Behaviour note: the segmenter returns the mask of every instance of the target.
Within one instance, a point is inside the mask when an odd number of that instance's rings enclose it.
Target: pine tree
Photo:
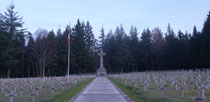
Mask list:
[[[116,40],[114,36],[112,31],[110,30],[105,39],[104,47],[104,51],[106,54],[106,56],[104,58],[104,63],[106,68],[108,72],[116,72],[116,67],[114,67],[115,65],[114,66],[115,62],[114,57],[116,50]]]
[[[194,25],[193,29],[193,33],[192,37],[197,38],[199,36],[198,33],[196,26]]]
[[[5,71],[6,72],[7,71],[7,67],[5,65],[5,57],[7,56],[3,55],[3,54],[8,46],[7,44],[8,40],[7,37],[8,39],[8,34],[4,25],[3,16],[0,12],[0,46],[1,44],[0,49],[0,63],[1,61],[0,66],[0,77],[5,77],[6,75]]]
[[[18,70],[21,68],[23,72],[23,57],[25,41],[24,36],[24,29],[22,29],[23,22],[22,21],[22,17],[19,17],[18,12],[15,12],[14,9],[15,8],[14,4],[11,4],[8,8],[4,15],[1,15],[1,18],[3,18],[3,20],[2,22],[4,27],[7,34],[5,37],[5,38],[7,42],[7,47],[2,53],[3,56],[5,60],[5,65],[8,69],[7,70],[7,76],[10,77],[10,73],[12,73],[12,75],[21,75],[20,71]]]
[[[163,33],[161,32],[161,28],[160,30],[157,26],[157,28],[154,28],[151,33],[152,33],[152,55],[153,61],[155,68],[159,69],[159,71],[162,67],[163,69],[163,57],[161,56],[164,56],[164,52],[163,49],[165,45],[165,41],[163,37]]]
[[[51,30],[47,36],[47,42],[46,42],[48,46],[47,45],[48,55],[48,65],[46,67],[47,75],[53,75],[51,74],[56,71],[53,70],[56,70],[57,65],[56,61],[57,57],[56,54],[57,50],[56,52],[57,47],[56,44],[57,42],[56,37],[53,30]]]
[[[53,74],[58,75],[66,75],[67,73],[67,72],[68,56],[67,58],[68,54],[68,44],[67,39],[68,41],[67,37],[68,37],[67,33],[62,33],[61,29],[60,28],[57,30],[57,34],[56,38],[57,44],[56,43],[57,49],[56,56],[57,60],[56,58],[57,68],[55,69],[55,73]],[[72,62],[70,65],[72,66]],[[72,61],[72,56],[71,59]],[[71,39],[70,41],[72,41]],[[72,44],[71,45],[72,47]]]
[[[122,24],[120,27],[117,27],[114,34],[116,38],[116,51],[114,57],[115,55],[115,65],[116,65],[115,67],[117,68],[117,72],[123,72],[126,66],[124,65],[128,62],[124,62],[126,61],[127,51],[126,52],[127,47],[126,43],[124,37],[125,39],[126,34],[123,27],[122,28]]]
[[[95,40],[94,36],[91,25],[90,24],[88,20],[87,23],[86,23],[84,31],[85,31],[85,41],[87,45],[87,49],[89,53],[90,52],[91,55],[94,51],[95,49],[96,38]]]
[[[104,45],[104,41],[105,37],[104,28],[102,27],[100,32],[101,32],[100,36],[99,37],[100,41],[99,39],[100,45],[100,49],[99,47],[100,51],[102,49],[103,51]]]
[[[176,62],[177,68],[187,68],[191,67],[189,62],[190,62],[191,59],[189,59],[190,55],[189,57],[190,52],[189,54],[190,50],[189,39],[189,35],[186,31],[186,34],[182,33],[179,29],[178,34],[178,41],[176,49],[177,48],[176,50],[178,50],[176,53],[176,55],[174,59],[176,59],[177,63]]]
[[[144,29],[141,37],[140,46],[141,51],[140,49],[141,61],[141,66],[139,67],[143,68],[140,70],[153,70],[153,66],[151,58],[151,50],[152,46],[151,37],[151,33],[148,27],[145,31]]]
[[[206,20],[204,24],[204,26],[202,30],[202,39],[201,37],[202,43],[202,49],[201,47],[202,51],[202,59],[201,59],[204,63],[203,62],[203,67],[210,67],[210,63],[209,65],[210,59],[210,52],[209,54],[210,50],[210,11],[209,13]]]
[[[123,51],[122,49],[123,53],[123,57],[122,55],[123,61],[123,71],[120,72],[124,72],[137,71],[137,67],[135,66],[135,62],[134,61],[136,60],[130,60],[132,59],[131,54],[130,46],[131,44],[131,39],[130,38],[126,33],[123,39],[123,45],[122,43],[123,47]],[[133,69],[131,71],[132,63],[133,65]],[[133,63],[131,62],[133,61]]]
[[[130,47],[131,59],[131,63],[132,71],[137,71],[137,61],[138,63],[137,59],[138,60],[140,56],[139,55],[139,51],[138,53],[139,49],[139,43],[138,36],[138,32],[136,27],[131,26],[130,30],[130,34],[129,32],[131,41],[130,43]]]
[[[37,72],[36,74],[37,70],[36,72],[36,66],[35,68],[36,64],[35,65],[36,61],[35,63],[34,53],[35,41],[34,40],[31,33],[29,32],[28,34],[29,38],[25,53],[25,55],[26,63],[27,63],[25,67],[26,67],[27,75],[27,77],[36,76]]]
[[[176,63],[177,63],[177,59],[176,59],[178,51],[177,50],[178,45],[178,41],[177,37],[176,37],[174,32],[170,25],[171,24],[168,24],[167,31],[165,35],[166,44],[165,51],[166,54],[165,59],[165,63],[166,67],[171,67],[169,68],[174,69],[178,67]]]
[[[199,68],[201,67],[201,62],[202,64],[201,59],[201,55],[202,57],[201,52],[201,33],[197,31],[196,26],[194,26],[193,30],[193,34],[190,40],[190,48],[191,52],[190,50],[191,54],[191,61],[190,59],[192,67]]]
[[[87,66],[87,51],[86,46],[87,48],[85,41],[85,36],[84,27],[78,19],[77,23],[72,30],[72,49],[75,56],[75,58],[76,64],[75,69],[77,73],[83,73],[88,71]]]
[[[84,34],[85,38],[85,40],[87,53],[87,57],[85,58],[87,58],[86,65],[87,63],[87,68],[88,68],[90,72],[96,70],[96,65],[95,67],[96,58],[94,58],[99,56],[95,56],[96,48],[95,43],[96,45],[96,39],[94,37],[93,30],[92,32],[92,27],[89,22],[88,20],[84,28],[84,30],[85,36]]]

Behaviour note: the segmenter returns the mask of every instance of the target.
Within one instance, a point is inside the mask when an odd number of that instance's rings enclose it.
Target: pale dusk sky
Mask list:
[[[103,25],[106,34],[111,28],[114,31],[116,27],[122,24],[125,29],[126,33],[128,33],[131,25],[133,25],[137,27],[140,34],[142,30],[148,27],[152,30],[155,26],[161,28],[164,33],[169,22],[176,33],[177,33],[179,29],[184,32],[187,31],[191,33],[194,25],[195,25],[199,31],[202,29],[204,22],[210,9],[210,0],[13,0],[16,7],[15,10],[19,12],[19,15],[23,17],[24,25],[30,32],[34,33],[36,29],[40,28],[57,31],[59,25],[62,30],[70,23],[71,26],[75,25],[78,18],[82,21],[86,21],[88,20],[93,28],[93,32],[97,38],[100,33],[100,30]],[[0,13],[3,13],[12,1],[10,0],[0,0]]]

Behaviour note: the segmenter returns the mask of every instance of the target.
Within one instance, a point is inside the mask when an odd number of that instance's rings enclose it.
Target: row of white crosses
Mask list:
[[[156,86],[160,92],[160,97],[163,98],[165,97],[164,92],[165,90],[171,90],[178,93],[179,92],[181,92],[181,96],[179,97],[187,97],[185,94],[186,90],[193,90],[198,92],[198,94],[202,93],[200,94],[202,95],[196,95],[195,98],[196,96],[195,100],[203,100],[207,97],[205,95],[207,90],[208,93],[209,91],[210,83],[210,79],[209,70],[204,71],[196,70],[198,71],[188,70],[190,71],[184,70],[180,70],[178,71],[167,71],[149,72],[141,72],[118,74],[111,75],[111,77],[116,78],[114,79],[119,79],[118,81],[122,82],[131,86],[139,88],[139,87],[143,87],[144,92],[145,91],[148,91],[150,86],[151,81],[154,81]]]
[[[4,95],[10,98],[10,102],[12,102],[14,101],[14,97],[23,97],[28,96],[32,97],[32,102],[36,101],[35,100],[35,96],[39,96],[40,91],[50,90],[52,95],[53,95],[57,88],[62,88],[62,90],[65,90],[65,87],[70,87],[77,84],[77,82],[84,80],[86,80],[94,76],[87,75],[83,75],[81,76],[70,76],[70,80],[68,82],[66,77],[47,77],[29,78],[18,78],[4,79],[0,79],[0,89],[2,94],[0,94],[0,95]],[[46,86],[50,89],[43,89],[43,86]]]

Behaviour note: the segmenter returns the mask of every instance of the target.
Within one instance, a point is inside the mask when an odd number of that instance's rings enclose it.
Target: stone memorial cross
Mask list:
[[[99,53],[98,54],[100,57],[100,68],[104,68],[103,60],[103,56],[107,55],[102,51]]]
[[[100,56],[100,66],[98,70],[97,71],[97,76],[106,76],[107,74],[106,73],[106,69],[104,68],[103,57],[104,56],[106,55],[101,49],[100,53],[97,54]]]

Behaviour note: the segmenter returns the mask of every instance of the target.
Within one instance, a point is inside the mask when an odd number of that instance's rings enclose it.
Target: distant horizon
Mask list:
[[[202,28],[205,21],[208,13],[210,10],[209,5],[210,1],[206,0],[197,1],[187,0],[183,1],[181,0],[173,1],[167,0],[159,1],[149,0],[141,1],[135,0],[131,2],[124,0],[119,0],[113,1],[109,0],[103,1],[92,0],[88,1],[81,0],[73,1],[75,0],[66,1],[68,0],[56,1],[40,1],[14,0],[15,9],[21,17],[23,17],[24,24],[23,27],[33,34],[38,28],[46,29],[50,32],[52,28],[56,32],[60,26],[62,32],[64,31],[66,26],[70,24],[72,28],[75,25],[78,19],[85,22],[89,21],[91,26],[93,27],[93,32],[96,38],[100,35],[100,31],[103,26],[106,35],[111,29],[114,32],[117,26],[123,25],[126,33],[128,34],[131,26],[136,26],[140,36],[144,28],[145,29],[148,28],[151,30],[155,28],[155,27],[159,27],[163,33],[165,33],[169,22],[171,26],[176,34],[180,29],[184,34],[186,31],[191,34],[195,25],[198,31],[202,31]],[[13,1],[7,0],[0,0],[0,13],[3,13],[12,2]]]

